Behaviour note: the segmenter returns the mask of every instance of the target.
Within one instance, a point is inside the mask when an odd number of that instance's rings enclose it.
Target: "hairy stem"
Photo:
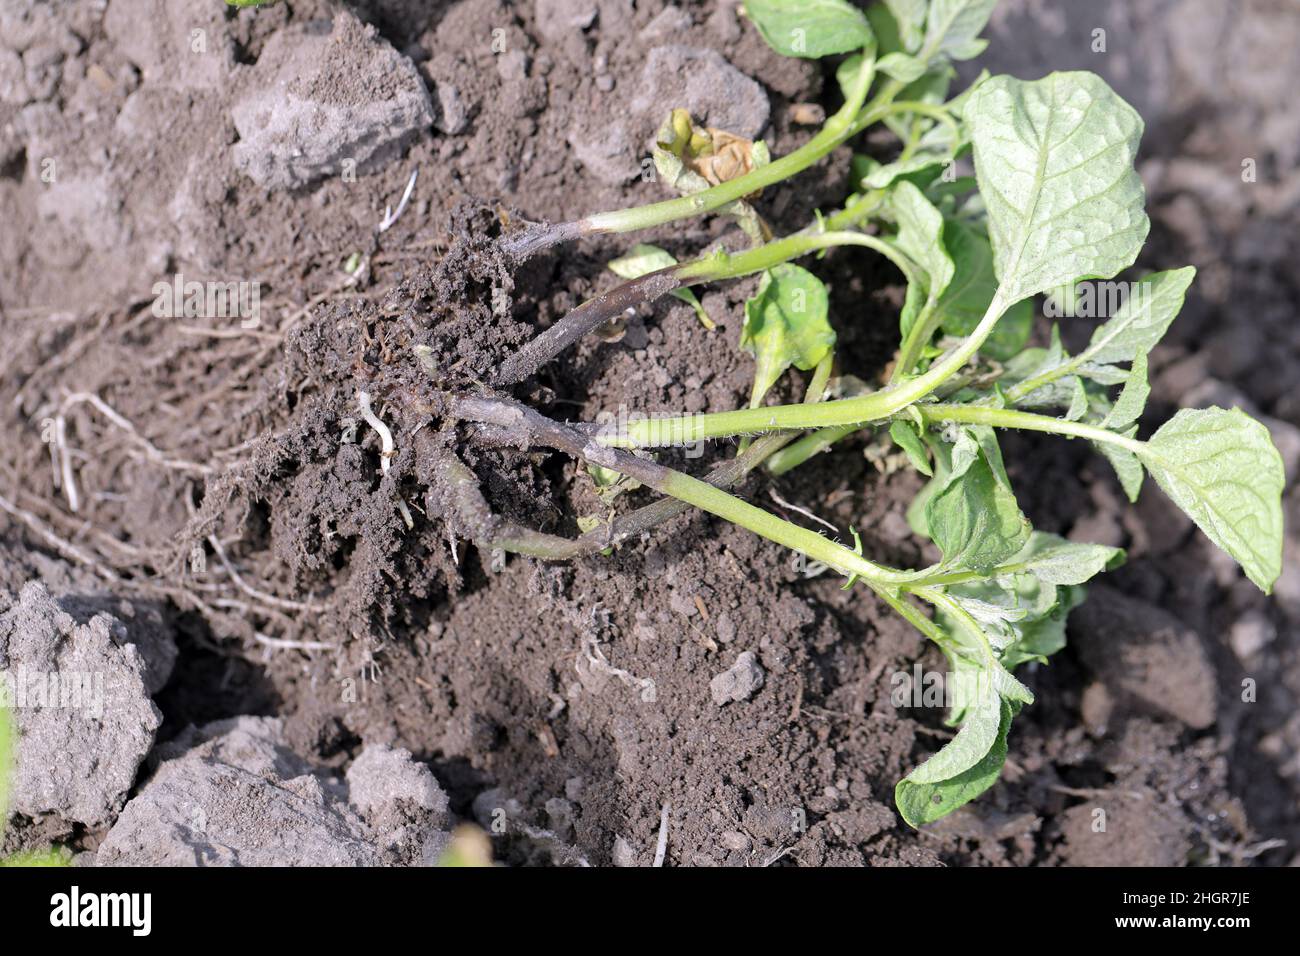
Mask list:
[[[1144,443],[1124,436],[1101,427],[1061,419],[1050,416],[1020,411],[982,406],[947,404],[921,404],[916,408],[928,422],[959,422],[1052,433],[1118,445],[1134,453],[1144,451]]]

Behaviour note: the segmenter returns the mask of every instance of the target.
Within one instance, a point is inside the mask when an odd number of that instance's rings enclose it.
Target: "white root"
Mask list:
[[[230,578],[237,588],[256,600],[280,609],[310,613],[321,613],[328,609],[323,605],[297,601],[278,597],[261,590],[248,583],[236,569],[229,559],[217,535],[213,534],[207,537],[207,541]]]
[[[390,467],[390,460],[396,453],[394,441],[391,431],[372,409],[370,394],[365,391],[358,391],[357,395],[358,403],[362,416],[371,427],[379,434],[381,441],[381,470],[386,474]]]
[[[257,642],[270,648],[283,650],[292,649],[308,651],[323,650],[334,650],[336,645],[315,641],[302,641],[277,638],[257,632],[252,635]]]
[[[396,453],[395,444],[391,431],[372,409],[370,395],[365,391],[358,391],[357,397],[362,416],[369,425],[381,436],[381,471],[386,474],[389,470],[391,459]],[[414,529],[414,521],[408,506],[400,494],[396,494],[397,506],[407,530]]]
[[[836,526],[826,521],[807,509],[787,501],[781,497],[775,489],[769,489],[769,495],[778,505],[803,515],[813,521],[825,526],[833,532],[838,533]]]
[[[80,498],[72,467],[71,458],[66,443],[66,418],[61,410],[55,419],[54,449],[59,463],[62,486],[71,512],[75,513],[79,512]]]
[[[379,233],[385,232],[394,225],[406,209],[413,192],[418,176],[418,167],[411,175],[395,212],[387,205],[384,218],[377,228]]]
[[[662,806],[660,826],[654,859],[652,865],[656,868],[662,868],[666,855],[670,809],[670,805],[666,803]]]

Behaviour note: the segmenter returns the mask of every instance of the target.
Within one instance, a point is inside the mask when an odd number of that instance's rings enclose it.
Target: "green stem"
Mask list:
[[[767,466],[769,473],[775,476],[781,475],[791,470],[810,458],[827,450],[830,446],[858,430],[859,425],[851,424],[822,429],[807,434],[772,456],[769,460]]]
[[[1014,405],[1038,389],[1072,372],[1086,361],[1088,357],[1088,351],[1071,358],[1056,366],[1015,384],[1006,390],[1005,397],[1008,404]]]
[[[603,233],[621,233],[643,229],[715,210],[794,175],[816,162],[849,138],[893,112],[891,102],[903,85],[891,80],[868,107],[862,107],[874,75],[874,57],[866,50],[863,64],[849,97],[843,106],[808,143],[792,152],[744,175],[694,194],[647,205],[593,215],[579,221],[578,226],[582,234]]]
[[[868,585],[876,595],[882,599],[926,637],[941,647],[947,649],[955,650],[955,643],[934,621],[927,617],[913,604],[896,591],[881,587],[867,580]]]
[[[747,529],[767,539],[797,551],[845,575],[854,575],[883,587],[897,587],[913,579],[916,574],[875,564],[848,548],[834,542],[815,532],[780,518],[743,500],[704,482],[682,473],[664,469],[667,473],[655,486],[657,490]]]
[[[1052,433],[1114,444],[1136,454],[1145,451],[1145,443],[1124,436],[1101,427],[1061,419],[1050,416],[1020,411],[982,406],[950,404],[921,404],[916,408],[928,422],[958,422]]]
[[[832,351],[825,356],[814,369],[804,396],[804,403],[819,403],[824,396],[834,362],[834,355]]]
[[[922,586],[913,588],[912,593],[964,623],[967,629],[976,637],[980,644],[980,650],[988,666],[994,669],[997,665],[997,659],[987,635],[976,619],[942,589]]]
[[[988,337],[1007,306],[998,290],[980,322],[965,341],[922,374],[866,395],[811,405],[785,405],[685,417],[630,421],[624,434],[601,436],[601,442],[611,446],[629,448],[689,444],[708,439],[785,430],[812,429],[864,424],[884,420],[929,394],[964,366]]]
[[[840,231],[802,232],[737,253],[729,254],[721,251],[681,265],[673,273],[687,286],[740,277],[760,272],[809,253],[838,246],[855,245],[870,248],[887,258],[907,275],[914,267],[909,259],[889,243],[877,237],[858,232]]]
[[[915,367],[926,344],[930,342],[942,319],[942,314],[936,309],[937,303],[928,297],[927,302],[911,327],[900,348],[900,352],[890,377],[891,385],[900,380]]]

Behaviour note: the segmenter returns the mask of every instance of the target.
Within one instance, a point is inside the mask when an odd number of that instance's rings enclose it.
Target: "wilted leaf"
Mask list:
[[[756,295],[745,303],[746,319],[739,344],[756,357],[756,369],[750,407],[756,407],[769,389],[790,366],[804,370],[811,370],[834,348],[836,336],[828,321],[828,295],[825,287],[817,277],[801,267],[786,263],[765,272]]]

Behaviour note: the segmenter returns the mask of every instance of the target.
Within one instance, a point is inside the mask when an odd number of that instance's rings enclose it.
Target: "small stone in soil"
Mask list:
[[[1245,664],[1276,638],[1276,629],[1265,613],[1256,610],[1248,612],[1233,624],[1230,634],[1230,642],[1235,654]]]
[[[731,668],[713,678],[710,683],[710,690],[713,701],[720,707],[730,702],[746,700],[763,686],[765,675],[753,652],[745,651],[740,654]]]
[[[632,846],[622,837],[618,835],[615,839],[612,851],[612,861],[615,867],[636,867],[636,853]]]

